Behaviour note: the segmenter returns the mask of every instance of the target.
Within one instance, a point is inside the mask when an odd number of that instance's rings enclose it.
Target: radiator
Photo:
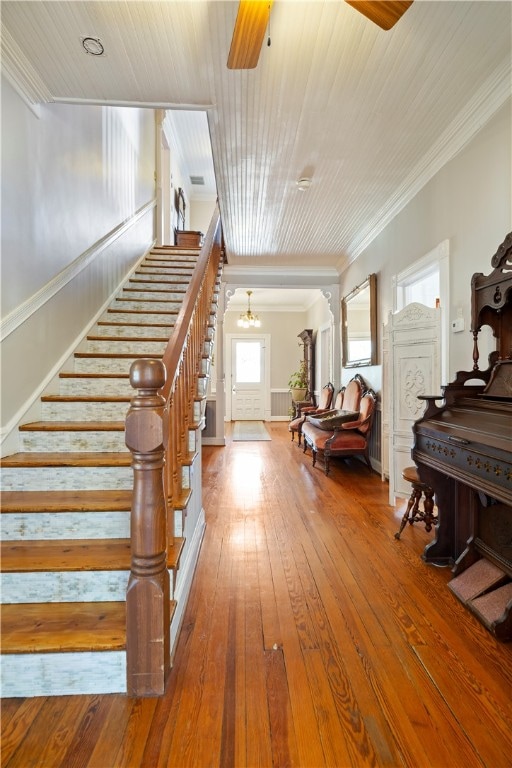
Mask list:
[[[215,400],[208,400],[206,404],[205,418],[206,424],[205,428],[202,433],[203,437],[216,437],[216,407],[217,405]]]
[[[381,451],[381,429],[382,413],[379,407],[377,407],[375,413],[374,420],[370,437],[369,453],[372,464],[376,464],[380,465],[382,456]]]
[[[291,405],[291,396],[289,390],[271,390],[271,419],[276,421],[281,420],[289,420],[291,417],[290,413]]]

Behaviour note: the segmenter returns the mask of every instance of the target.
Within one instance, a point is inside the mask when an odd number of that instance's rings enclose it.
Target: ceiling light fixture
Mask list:
[[[248,328],[253,327],[259,328],[262,325],[257,315],[254,315],[251,310],[250,302],[250,298],[252,294],[252,291],[247,291],[248,301],[248,308],[245,313],[241,314],[237,322],[238,327]]]
[[[91,37],[83,37],[82,40],[82,45],[85,51],[90,55],[99,56],[103,55],[104,51],[104,46],[99,38]]]
[[[305,191],[310,188],[310,187],[312,183],[312,179],[307,177],[301,177],[297,182],[297,186],[300,191]]]

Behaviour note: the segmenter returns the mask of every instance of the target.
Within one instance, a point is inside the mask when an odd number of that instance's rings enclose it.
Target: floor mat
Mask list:
[[[233,441],[267,441],[271,439],[262,421],[236,421],[233,430]]]

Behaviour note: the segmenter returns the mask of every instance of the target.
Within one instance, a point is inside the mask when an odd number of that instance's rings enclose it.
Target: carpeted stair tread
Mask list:
[[[4,514],[22,512],[57,512],[80,511],[130,511],[131,507],[133,492],[129,490],[74,490],[46,491],[39,490],[35,491],[3,491],[1,495],[0,512]]]
[[[128,309],[110,308],[107,310],[107,314],[129,314],[134,316],[148,314],[167,316],[168,315],[178,315],[179,311],[178,309],[152,309],[151,312],[139,309]]]
[[[1,560],[1,573],[7,573],[101,571],[121,571],[130,569],[131,560],[130,539],[69,539],[51,540],[34,540],[2,542],[0,546]],[[182,538],[174,538],[174,545],[168,547],[167,568],[172,569],[177,567],[184,541]]]
[[[160,336],[132,336],[128,335],[122,336],[94,335],[90,335],[86,337],[88,341],[127,342],[161,342],[163,343],[168,341],[169,337],[168,335]]]
[[[86,359],[135,359],[144,358],[161,359],[163,354],[147,353],[125,352],[127,353],[117,352],[114,353],[110,352],[77,352],[73,354],[75,358]]]
[[[187,261],[186,260],[182,261],[176,259],[170,260],[162,259],[161,257],[155,256],[153,259],[146,261],[139,273],[144,273],[144,268],[148,270],[152,269],[164,271],[167,276],[172,277],[176,276],[190,278],[194,271],[196,264],[195,262]]]
[[[98,321],[96,325],[103,327],[124,327],[128,328],[135,327],[154,328],[167,327],[172,324],[171,322],[163,323],[150,323],[146,322],[142,323],[133,322],[107,321]],[[106,338],[104,337],[96,337],[99,338]],[[161,340],[159,338],[155,340]]]
[[[182,276],[176,275],[175,279],[160,279],[157,281],[148,281],[147,274],[146,272],[146,277],[140,277],[142,276],[132,278],[129,280],[129,284],[135,284],[133,285],[143,284],[145,285],[149,282],[155,282],[155,285],[179,285],[181,289],[181,287],[187,288],[189,284],[189,280],[186,275]]]
[[[20,452],[1,459],[1,465],[6,468],[19,467],[115,467],[122,467],[131,466],[131,454],[126,452]]]
[[[153,294],[154,293],[159,293],[166,294],[170,292],[179,293],[185,293],[187,289],[187,286],[182,284],[178,284],[178,287],[174,287],[171,291],[169,288],[162,288],[156,287],[164,281],[160,281],[153,287],[149,288],[133,287],[127,286],[123,287],[123,292],[135,292],[139,293],[146,292]]]
[[[161,304],[165,303],[170,304],[178,304],[179,299],[163,299],[160,295],[156,299],[145,296],[116,296],[116,301],[124,301],[139,302],[142,304]],[[151,309],[146,309],[146,312],[151,312]]]
[[[200,252],[200,247],[188,245],[187,246],[170,244],[166,244],[162,245],[155,245],[145,257],[144,262],[153,257],[164,255],[169,255],[173,258],[197,259]]]

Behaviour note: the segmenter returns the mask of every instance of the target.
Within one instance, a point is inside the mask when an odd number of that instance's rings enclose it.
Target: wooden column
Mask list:
[[[132,464],[134,475],[134,485],[131,515],[131,570],[126,597],[127,633],[127,691],[130,696],[150,696],[164,694],[166,678],[170,669],[170,587],[167,566],[167,526],[163,476],[164,450],[167,440],[167,425],[164,416],[165,399],[157,393],[165,385],[166,373],[163,363],[159,360],[143,359],[133,362],[130,371],[130,383],[139,393],[132,399],[126,422],[126,444],[132,453]]]

